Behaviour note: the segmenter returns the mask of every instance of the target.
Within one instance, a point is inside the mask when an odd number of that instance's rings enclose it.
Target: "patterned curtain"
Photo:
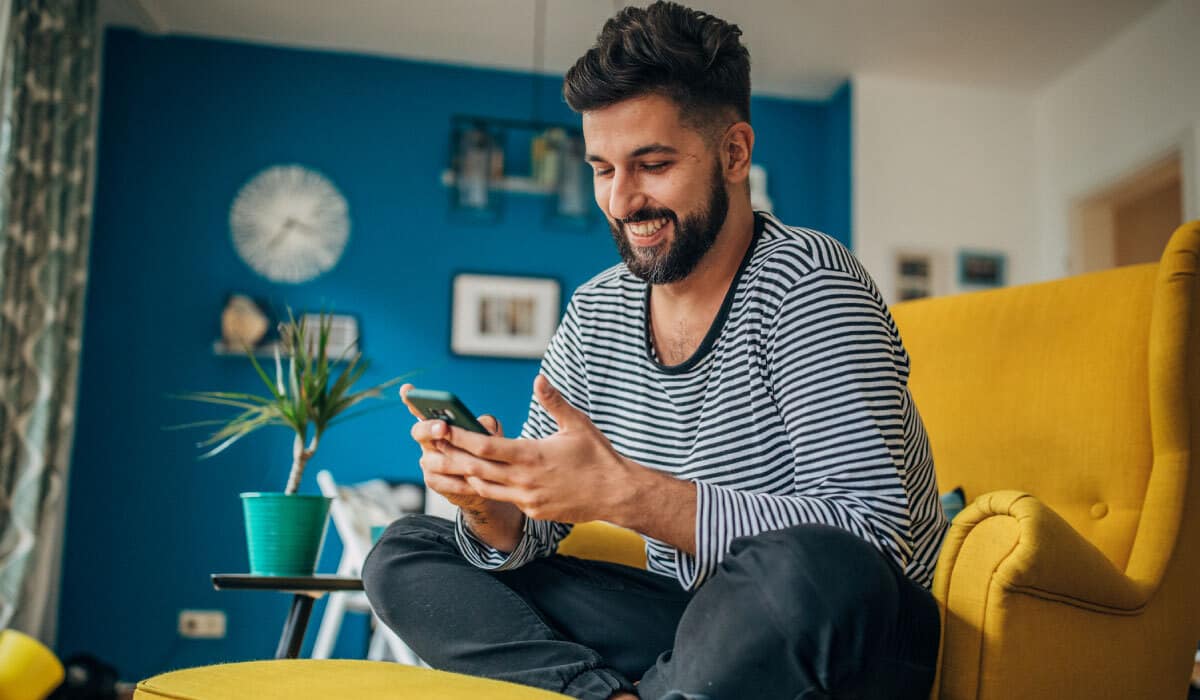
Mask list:
[[[13,626],[49,642],[55,622],[66,479],[72,441],[90,226],[97,65],[96,0],[11,0],[0,93],[0,422],[0,627]]]

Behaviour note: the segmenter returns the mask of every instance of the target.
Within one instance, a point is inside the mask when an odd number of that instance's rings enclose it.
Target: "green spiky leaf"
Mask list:
[[[200,458],[209,458],[222,452],[246,436],[266,426],[283,426],[295,433],[301,446],[307,444],[305,462],[315,451],[319,439],[328,428],[372,411],[364,408],[347,414],[352,408],[372,399],[385,400],[385,390],[403,381],[408,375],[396,377],[371,387],[352,391],[371,365],[357,350],[346,349],[332,361],[327,348],[332,331],[332,313],[320,313],[315,330],[302,315],[299,319],[289,308],[286,320],[279,325],[280,340],[275,360],[275,376],[271,377],[248,348],[247,355],[256,374],[267,388],[267,395],[216,391],[192,392],[173,396],[177,398],[239,409],[234,415],[225,419],[197,421],[169,428],[217,427],[198,447],[209,448]],[[338,372],[332,364],[345,363]],[[388,401],[380,408],[394,405],[395,401]],[[280,350],[287,355],[286,362],[280,356]],[[312,442],[307,442],[311,430],[314,437]]]

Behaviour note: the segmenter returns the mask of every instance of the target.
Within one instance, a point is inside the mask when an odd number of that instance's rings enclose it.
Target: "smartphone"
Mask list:
[[[436,390],[430,390],[413,388],[406,395],[407,401],[415,407],[424,419],[444,420],[447,424],[481,434],[490,435],[489,431],[482,426],[471,411],[451,392]]]

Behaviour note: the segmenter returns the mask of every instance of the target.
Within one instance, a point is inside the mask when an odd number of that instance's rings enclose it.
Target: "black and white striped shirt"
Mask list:
[[[869,275],[847,249],[824,233],[786,226],[770,215],[757,213],[755,236],[710,330],[695,354],[681,365],[665,366],[657,361],[648,326],[648,286],[620,264],[593,278],[576,291],[542,361],[542,371],[572,405],[585,412],[624,457],[698,485],[695,556],[646,536],[649,570],[676,578],[685,589],[696,589],[714,572],[733,538],[805,523],[820,523],[843,527],[873,544],[920,584],[929,587],[947,521],[941,508],[931,454],[923,424],[908,390],[909,360],[889,311]],[[571,525],[527,519],[523,539],[510,555],[496,550],[478,540],[459,518],[458,543],[465,557],[485,569],[511,569],[553,552]],[[555,421],[533,400],[521,437],[540,438],[556,432]]]

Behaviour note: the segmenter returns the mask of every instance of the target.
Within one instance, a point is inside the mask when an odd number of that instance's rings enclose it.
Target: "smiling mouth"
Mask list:
[[[648,221],[632,223],[626,223],[625,227],[633,237],[640,238],[648,238],[654,235],[668,223],[669,219],[665,217]]]

